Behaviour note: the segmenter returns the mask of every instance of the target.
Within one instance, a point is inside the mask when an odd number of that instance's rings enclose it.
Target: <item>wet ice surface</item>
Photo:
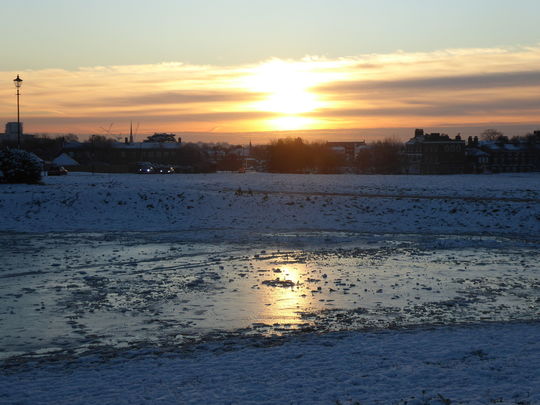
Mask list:
[[[539,242],[472,236],[371,235],[346,233],[245,234],[232,241],[216,232],[199,236],[182,233],[118,233],[0,234],[0,253],[3,257],[0,272],[0,359],[5,360],[20,355],[33,356],[88,353],[97,350],[155,346],[172,347],[204,338],[234,335],[276,335],[301,332],[398,327],[431,324],[445,324],[538,319],[540,305]]]

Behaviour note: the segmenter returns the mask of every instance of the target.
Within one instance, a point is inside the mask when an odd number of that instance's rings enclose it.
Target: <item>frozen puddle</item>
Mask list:
[[[268,335],[313,331],[398,327],[423,324],[446,324],[488,321],[529,320],[538,318],[540,304],[539,243],[483,237],[396,235],[364,235],[340,233],[261,234],[223,243],[219,235],[191,239],[179,234],[126,233],[48,234],[0,234],[0,360],[19,355],[77,354],[106,347],[173,346],[202,338],[240,334]]]

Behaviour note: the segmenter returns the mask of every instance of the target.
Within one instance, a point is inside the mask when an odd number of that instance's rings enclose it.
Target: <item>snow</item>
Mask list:
[[[0,185],[0,280],[0,404],[184,403],[189,404],[319,404],[540,404],[539,282],[540,174],[430,176],[282,175],[264,173],[180,175],[148,175],[71,173],[67,176],[44,178],[43,185]]]
[[[65,153],[63,153],[53,160],[53,163],[63,166],[70,166],[79,165],[79,163]]]
[[[277,231],[282,230],[333,230],[359,232],[488,234],[537,236],[540,232],[540,177],[539,173],[525,174],[453,176],[433,176],[275,175],[259,173],[233,174],[150,176],[130,174],[119,175],[72,173],[68,176],[44,178],[45,185],[30,187],[21,185],[3,186],[4,191],[0,198],[0,209],[9,214],[3,217],[0,230],[23,232],[39,230],[43,232],[60,231],[169,231],[233,228],[237,230]]]
[[[278,342],[269,347],[251,347],[241,342],[210,343],[178,353],[122,356],[109,360],[90,358],[65,365],[48,365],[6,374],[0,378],[0,396],[5,403],[104,404],[284,404],[486,404],[491,403],[514,404],[540,404],[540,346],[538,342],[540,326],[534,323],[427,329],[398,332],[384,332],[333,334],[318,336],[310,335]]]

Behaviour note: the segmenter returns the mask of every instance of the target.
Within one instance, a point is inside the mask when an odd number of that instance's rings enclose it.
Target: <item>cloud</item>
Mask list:
[[[67,106],[88,107],[93,107],[97,105],[105,105],[113,107],[161,105],[182,105],[196,103],[219,103],[254,102],[260,100],[263,96],[255,94],[237,91],[224,92],[200,91],[178,91],[174,92],[162,91],[164,92],[148,93],[130,96],[102,98],[93,100],[89,100],[83,103],[76,103],[72,102],[64,104]]]
[[[27,130],[37,132],[74,132],[91,133],[113,121],[116,127],[129,125],[129,121],[141,122],[144,131],[195,131],[216,129],[223,132],[246,131],[272,131],[271,120],[289,115],[307,119],[308,129],[325,129],[369,128],[376,126],[399,126],[455,125],[461,121],[471,125],[497,120],[502,123],[538,122],[540,114],[540,47],[513,47],[515,48],[454,49],[420,53],[397,52],[332,59],[312,56],[297,60],[267,60],[257,64],[230,66],[190,65],[176,62],[126,66],[100,66],[70,70],[53,69],[17,72],[0,72],[0,82],[10,84],[0,88],[0,120],[13,121],[16,109],[12,81],[18,72],[24,80],[21,97],[21,116]],[[294,104],[310,101],[304,108]],[[270,102],[263,102],[274,95]]]
[[[319,116],[332,118],[339,117],[407,116],[414,117],[439,117],[456,116],[469,117],[477,115],[483,116],[490,113],[497,116],[503,113],[513,113],[517,114],[528,113],[540,115],[540,99],[523,99],[507,98],[478,102],[469,102],[461,100],[456,101],[434,100],[416,100],[412,102],[408,101],[399,106],[391,107],[375,107],[353,108],[330,109],[322,110],[308,114],[311,116]]]
[[[145,118],[145,122],[169,124],[179,122],[196,123],[194,122],[209,123],[223,121],[240,121],[258,119],[269,119],[277,117],[275,113],[247,111],[239,111],[237,112],[196,113],[178,113],[166,115],[150,115]],[[38,121],[45,125],[50,125],[59,122],[65,125],[76,125],[81,123],[85,125],[93,125],[96,129],[106,121],[102,117],[96,116],[84,116],[49,117],[30,118],[29,121]],[[109,117],[112,121],[128,122],[133,118],[132,115],[124,114],[116,114]]]
[[[408,78],[392,80],[370,80],[344,81],[326,84],[314,90],[325,93],[336,94],[365,94],[366,91],[375,92],[414,91],[437,90],[449,90],[453,91],[460,90],[504,88],[532,86],[540,86],[540,71],[529,71],[525,72],[515,72],[493,73],[422,78],[408,79]]]

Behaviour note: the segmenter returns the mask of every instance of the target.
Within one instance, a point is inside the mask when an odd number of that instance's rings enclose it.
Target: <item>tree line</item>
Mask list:
[[[340,173],[345,171],[363,173],[380,173],[389,174],[400,173],[403,159],[401,154],[402,144],[397,141],[388,139],[371,143],[356,153],[354,157],[338,152],[329,147],[326,142],[311,142],[296,136],[296,138],[283,138],[272,141],[268,144],[245,147],[223,143],[214,144],[200,143],[183,143],[174,161],[180,162],[184,165],[192,167],[194,171],[235,171],[245,168],[246,155],[264,164],[258,168],[270,172],[283,173]],[[44,160],[51,161],[60,154],[65,143],[78,141],[77,136],[72,134],[54,138],[43,135],[34,136],[26,139],[23,144],[23,149],[34,153]],[[115,140],[101,135],[92,135],[82,143],[89,151],[96,152],[100,151],[104,152],[113,147]],[[4,143],[4,147],[14,148],[17,146]],[[85,164],[90,162],[78,162]]]

